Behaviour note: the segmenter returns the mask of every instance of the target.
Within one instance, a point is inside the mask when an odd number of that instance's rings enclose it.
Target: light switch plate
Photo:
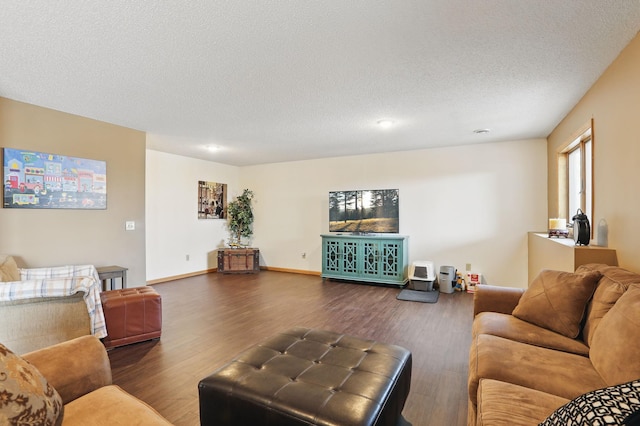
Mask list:
[[[129,231],[135,230],[135,222],[133,221],[126,221],[125,224],[125,228],[128,232]]]

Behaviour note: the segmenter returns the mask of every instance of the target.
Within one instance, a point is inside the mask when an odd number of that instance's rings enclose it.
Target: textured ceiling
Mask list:
[[[248,1],[2,0],[0,7],[0,96],[125,126],[153,134],[150,148],[235,165],[244,165],[498,141],[546,137],[578,101],[640,29],[640,0],[402,0]],[[395,120],[395,127],[383,131],[375,123],[382,118]],[[489,134],[473,134],[479,127],[492,129]],[[208,144],[221,148],[213,154],[204,149]]]

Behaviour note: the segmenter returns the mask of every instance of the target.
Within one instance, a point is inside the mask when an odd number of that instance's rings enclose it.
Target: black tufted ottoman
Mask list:
[[[326,331],[297,327],[274,336],[242,353],[199,383],[200,425],[395,425],[401,420],[401,413],[410,389],[412,358],[410,352],[404,348]]]

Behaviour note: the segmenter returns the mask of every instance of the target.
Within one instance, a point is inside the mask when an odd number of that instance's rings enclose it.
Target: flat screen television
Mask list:
[[[399,189],[384,189],[382,190],[367,190],[333,191],[329,192],[329,232],[346,232],[359,234],[376,233],[399,233]]]

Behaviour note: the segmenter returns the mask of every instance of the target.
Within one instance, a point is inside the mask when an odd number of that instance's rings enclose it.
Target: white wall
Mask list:
[[[241,185],[255,191],[254,245],[261,249],[261,263],[273,267],[317,271],[321,269],[321,241],[319,235],[328,231],[328,192],[332,190],[399,188],[400,192],[400,233],[409,235],[409,260],[433,260],[437,265],[452,265],[464,272],[466,263],[472,263],[472,270],[482,272],[488,283],[527,287],[527,231],[546,229],[547,200],[546,139],[532,140],[325,159],[242,167]]]
[[[207,270],[216,267],[216,249],[222,246],[228,237],[225,221],[216,219],[197,219],[197,203],[198,180],[223,183],[227,183],[229,200],[236,196],[239,170],[237,167],[180,156],[146,149],[146,263],[147,281]],[[185,260],[188,253],[190,260]],[[147,138],[154,137],[148,134]]]
[[[255,192],[254,205],[255,220],[253,245],[260,248],[261,264],[271,267],[305,271],[321,271],[321,234],[328,231],[328,192],[332,190],[398,188],[400,192],[400,233],[410,235],[409,260],[433,260],[437,265],[452,265],[464,272],[466,263],[471,263],[474,270],[482,272],[490,284],[527,287],[527,231],[546,230],[547,200],[546,139],[532,140],[314,160],[253,166],[240,168],[147,150],[147,275],[150,280],[205,270],[216,266],[211,253],[227,239],[228,234],[222,221],[198,220],[196,212],[197,180],[207,180],[229,184],[229,201],[247,187]],[[187,252],[192,260],[185,262]]]

